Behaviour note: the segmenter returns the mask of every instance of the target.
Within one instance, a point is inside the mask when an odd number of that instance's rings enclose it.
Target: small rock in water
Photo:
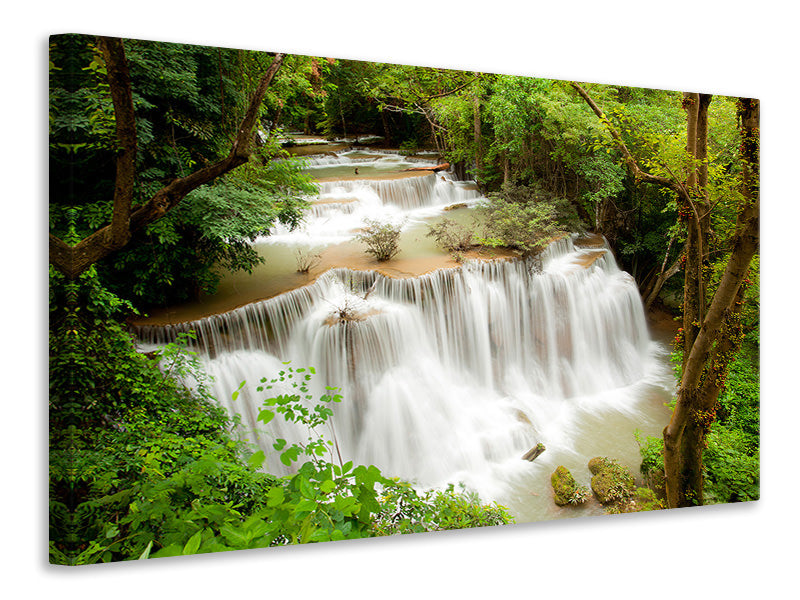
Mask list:
[[[538,456],[544,452],[546,448],[543,443],[537,443],[537,445],[530,450],[525,454],[523,455],[522,459],[524,460],[531,461],[535,460]]]

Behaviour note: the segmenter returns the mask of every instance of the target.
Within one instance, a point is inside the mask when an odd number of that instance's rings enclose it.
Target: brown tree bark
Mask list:
[[[680,270],[680,258],[677,258],[670,267],[665,269],[665,263],[662,266],[662,270],[653,282],[653,284],[644,296],[644,302],[645,310],[649,310],[652,305],[658,296],[664,284],[665,283]],[[667,257],[665,255],[665,261]]]
[[[740,289],[759,244],[760,201],[759,130],[760,106],[756,99],[740,99],[738,108],[740,124],[743,204],[740,208],[730,256],[720,283],[714,295],[684,364],[676,405],[670,422],[664,430],[667,500],[670,507],[689,506],[703,503],[703,473],[702,452],[704,437],[714,417],[719,390],[723,382],[738,334],[735,328],[741,294]],[[729,334],[722,338],[722,332]]]
[[[684,93],[683,106],[687,113],[687,138],[686,151],[695,162],[695,166],[689,172],[686,182],[687,196],[682,199],[679,207],[680,217],[686,225],[687,235],[684,252],[685,264],[684,306],[683,313],[684,347],[684,365],[698,332],[704,313],[706,303],[705,292],[705,279],[703,271],[707,256],[707,247],[710,224],[707,195],[707,132],[708,126],[707,111],[711,98],[710,94]]]
[[[473,103],[474,121],[473,125],[474,129],[475,151],[476,175],[476,179],[480,185],[480,177],[482,169],[482,144],[481,125],[480,96],[477,92],[473,97]]]
[[[251,143],[260,105],[268,87],[283,62],[284,54],[277,54],[260,80],[238,129],[229,154],[224,158],[185,177],[175,179],[161,189],[143,205],[132,209],[135,174],[136,132],[130,77],[122,41],[116,38],[99,38],[98,42],[106,62],[110,90],[114,107],[118,145],[112,222],[71,247],[50,233],[49,262],[69,278],[74,279],[96,262],[125,246],[133,233],[160,218],[177,206],[189,192],[244,163],[249,159]]]
[[[682,219],[686,221],[688,241],[685,250],[687,257],[684,286],[684,322],[692,327],[684,327],[684,334],[691,335],[691,342],[684,345],[684,362],[676,403],[670,422],[664,429],[667,504],[671,508],[703,504],[703,472],[702,453],[708,428],[714,420],[718,396],[741,333],[736,324],[743,291],[741,287],[759,244],[759,104],[757,100],[740,99],[738,106],[740,124],[743,203],[738,212],[736,230],[732,240],[732,251],[719,285],[706,309],[703,263],[706,257],[710,215],[706,190],[708,173],[706,164],[707,110],[711,97],[703,94],[685,94],[684,106],[687,110],[687,152],[697,162],[685,182],[651,175],[641,170],[617,131],[581,86],[573,82],[573,86],[607,127],[636,180],[665,186],[677,194]]]

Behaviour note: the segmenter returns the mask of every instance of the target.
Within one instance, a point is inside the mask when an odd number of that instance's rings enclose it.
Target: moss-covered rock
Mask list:
[[[665,504],[659,499],[653,490],[645,487],[638,487],[634,492],[632,496],[624,499],[619,500],[605,506],[605,513],[612,514],[627,513],[658,510],[666,508]]]
[[[654,491],[645,487],[641,487],[636,489],[634,494],[633,501],[636,507],[635,511],[647,511],[664,509],[665,506]]]
[[[588,497],[588,489],[583,486],[579,486],[575,481],[570,471],[563,466],[558,466],[551,476],[551,485],[553,489],[554,497],[554,502],[559,506],[573,505],[585,502]]]
[[[593,476],[595,475],[605,468],[607,463],[609,459],[602,457],[594,457],[588,462],[588,467]]]
[[[626,468],[615,461],[606,457],[595,457],[589,461],[589,469],[592,473],[591,488],[600,503],[604,505],[626,500],[632,497],[636,489],[634,478]]]

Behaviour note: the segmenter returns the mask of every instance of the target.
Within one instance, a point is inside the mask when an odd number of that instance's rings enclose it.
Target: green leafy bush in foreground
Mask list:
[[[318,434],[333,414],[331,406],[342,399],[331,389],[315,402],[306,387],[314,370],[288,369],[279,376],[295,383],[294,393],[266,397],[260,416],[262,423],[278,417],[305,425],[310,432],[307,442],[293,444],[275,439],[273,448],[283,462],[296,467],[293,475],[279,478],[263,471],[264,453],[254,451],[234,436],[236,425],[210,398],[195,356],[170,345],[153,360],[135,351],[129,334],[114,319],[100,319],[121,308],[90,274],[75,285],[50,281],[60,299],[51,309],[50,488],[50,562],[61,564],[81,564],[189,554],[511,523],[512,519],[500,505],[484,506],[463,490],[417,492],[409,483],[386,477],[375,467],[340,461],[335,446]],[[200,383],[190,391],[170,375],[178,370],[193,373]]]

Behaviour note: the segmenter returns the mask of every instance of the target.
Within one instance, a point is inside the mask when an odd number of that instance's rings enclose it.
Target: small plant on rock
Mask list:
[[[554,502],[559,506],[576,505],[581,504],[589,498],[590,493],[587,487],[578,485],[575,481],[570,471],[563,466],[558,466],[551,476],[551,484],[554,494]]]

